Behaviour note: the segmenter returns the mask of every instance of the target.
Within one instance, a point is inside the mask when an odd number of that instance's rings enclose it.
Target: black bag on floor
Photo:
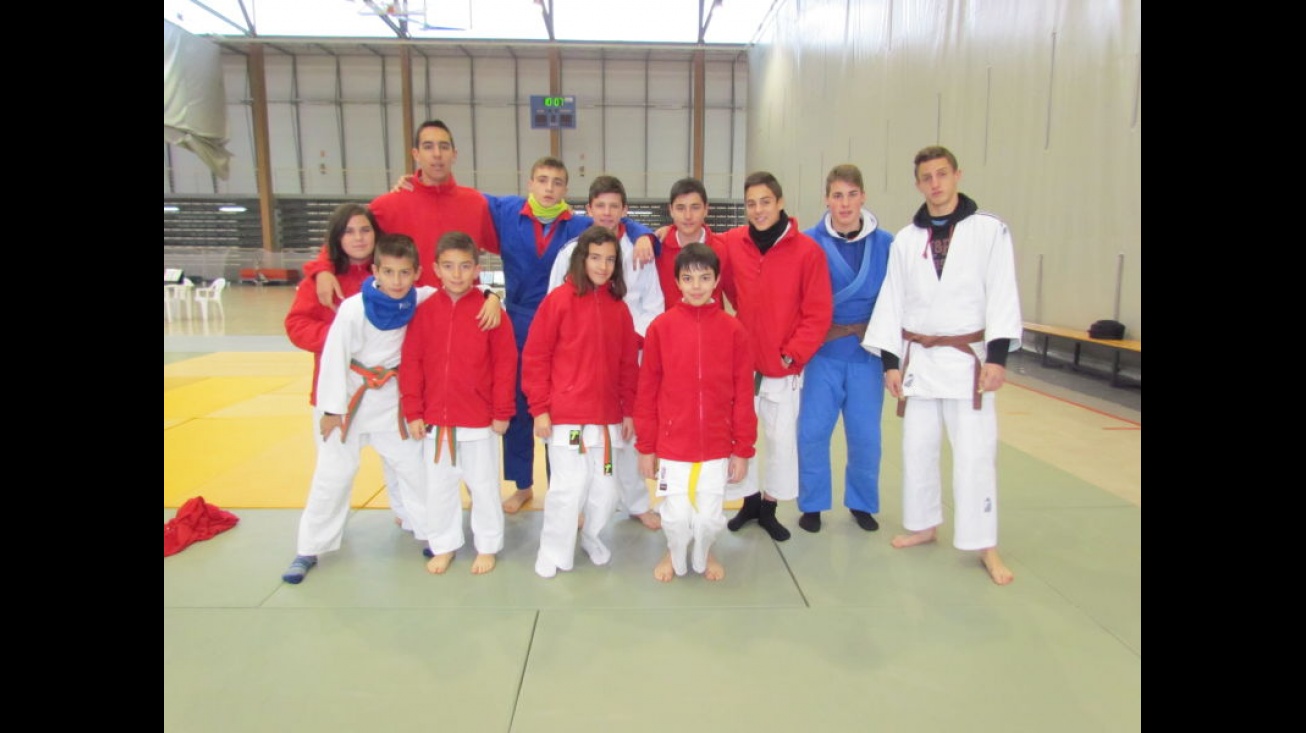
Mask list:
[[[1098,320],[1091,325],[1088,331],[1090,337],[1098,339],[1119,340],[1124,338],[1125,330],[1125,324],[1114,320]]]

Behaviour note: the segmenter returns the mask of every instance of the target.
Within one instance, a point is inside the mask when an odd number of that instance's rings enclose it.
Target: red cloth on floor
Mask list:
[[[209,539],[235,526],[240,521],[236,515],[206,503],[203,497],[195,497],[186,501],[179,509],[173,519],[164,524],[164,557],[175,554],[195,542]]]

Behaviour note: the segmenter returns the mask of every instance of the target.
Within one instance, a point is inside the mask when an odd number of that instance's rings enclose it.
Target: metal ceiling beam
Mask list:
[[[563,50],[592,50],[645,52],[650,50],[657,51],[684,52],[687,58],[693,51],[703,49],[709,56],[725,58],[748,51],[748,44],[707,44],[705,48],[695,43],[675,43],[572,41],[549,41],[525,39],[467,39],[382,38],[264,36],[227,36],[210,34],[204,37],[222,45],[236,46],[274,43],[284,47],[309,46],[324,48],[330,45],[340,46],[344,45],[357,46],[361,40],[382,48],[397,48],[407,45],[430,48],[449,47],[456,45],[468,48],[500,50],[510,47],[518,51],[535,50],[546,53],[548,49],[555,46]]]
[[[406,19],[401,19],[402,27],[398,25],[389,17],[388,13],[373,0],[363,0],[364,4],[376,14],[396,35],[399,39],[404,39],[408,36],[406,28],[407,23]],[[403,3],[405,9],[406,11],[406,3]]]
[[[714,11],[718,7],[722,6],[722,0],[711,0],[711,5],[707,10],[706,16],[704,16],[704,8],[708,0],[699,0],[699,12],[698,43],[703,44],[707,30],[710,25]]]
[[[553,0],[534,0],[541,8],[543,18],[548,36],[548,40],[552,42],[556,41],[554,29]]]
[[[251,22],[248,28],[241,26],[220,12],[209,7],[198,0],[191,0],[195,5],[208,12],[220,20],[230,25],[240,31],[243,36],[253,36],[253,27]]]

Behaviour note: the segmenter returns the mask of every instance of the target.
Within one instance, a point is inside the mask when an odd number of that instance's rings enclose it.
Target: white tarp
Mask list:
[[[225,93],[219,46],[193,35],[165,19],[164,24],[164,120],[165,142],[177,145],[193,152],[222,180],[228,179],[230,154],[226,147],[228,142]]]

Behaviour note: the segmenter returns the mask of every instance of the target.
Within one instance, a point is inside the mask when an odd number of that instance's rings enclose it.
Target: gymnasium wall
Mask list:
[[[1015,242],[1024,319],[1085,330],[1094,320],[1116,317],[1127,325],[1127,338],[1141,338],[1141,0],[779,0],[749,58],[747,168],[773,171],[785,188],[787,210],[806,228],[823,212],[824,176],[834,164],[855,162],[865,175],[869,205],[884,227],[896,233],[923,202],[913,183],[912,157],[922,147],[941,143],[958,156],[963,191],[1008,223]]]
[[[265,49],[273,195],[371,197],[388,190],[402,173],[411,170],[411,141],[403,139],[401,64],[396,48],[374,44],[372,50],[326,53],[312,46],[272,46]],[[690,48],[605,50],[589,47],[561,48],[561,93],[577,97],[577,127],[561,132],[561,155],[572,175],[569,197],[584,198],[591,178],[604,172],[621,177],[630,197],[664,200],[672,183],[692,170],[692,81]],[[458,182],[495,194],[522,194],[531,163],[550,152],[550,132],[530,128],[529,96],[549,94],[549,60],[543,47],[439,43],[424,43],[413,55],[414,124],[429,118],[441,118],[452,128],[459,156],[455,171]],[[222,56],[232,162],[228,181],[214,176],[194,154],[164,143],[164,195],[256,195],[252,102],[245,55],[225,49]],[[723,194],[743,178],[747,59],[742,47],[729,51],[709,51],[705,65],[705,184]]]

